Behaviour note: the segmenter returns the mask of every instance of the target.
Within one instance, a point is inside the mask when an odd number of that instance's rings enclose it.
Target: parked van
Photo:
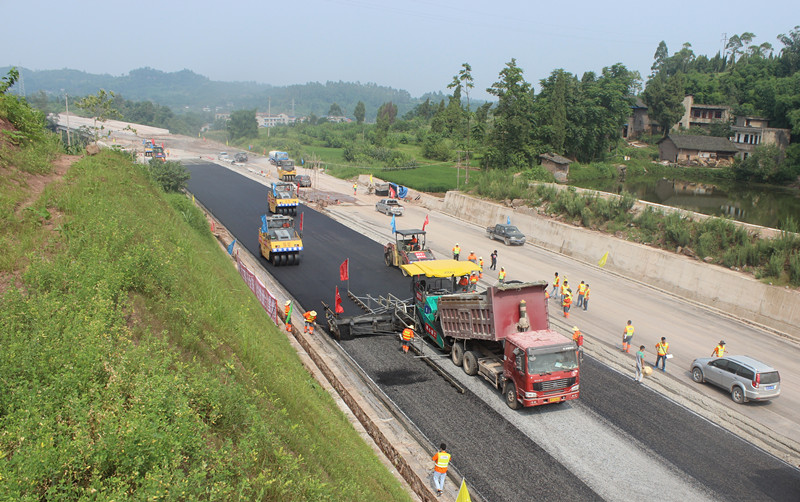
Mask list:
[[[697,383],[709,382],[730,392],[733,401],[740,404],[749,401],[759,401],[772,399],[778,397],[780,393],[780,376],[777,370],[766,364],[747,356],[723,356],[725,357],[699,358],[694,360],[691,367],[692,379]]]

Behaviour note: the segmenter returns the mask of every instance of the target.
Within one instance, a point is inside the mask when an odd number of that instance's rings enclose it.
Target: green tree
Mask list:
[[[780,61],[782,68],[782,72],[783,76],[788,76],[793,74],[800,69],[800,24],[787,34],[781,34],[776,37],[784,46],[780,52]]]
[[[397,107],[391,102],[387,102],[380,106],[377,113],[376,125],[375,144],[378,146],[383,146],[388,136],[389,129],[394,122],[397,114]]]
[[[669,57],[669,53],[668,48],[666,42],[662,40],[659,44],[654,55],[654,61],[651,67],[651,77],[656,76],[663,67],[665,63]]]
[[[239,110],[231,112],[230,119],[227,124],[227,128],[229,137],[232,141],[242,138],[256,138],[258,135],[258,123],[255,115],[257,110],[254,109],[250,110]]]
[[[749,181],[773,183],[782,183],[798,175],[797,167],[785,162],[783,154],[776,145],[760,145],[755,148],[752,154],[742,161],[737,161],[733,167],[733,172],[736,179],[743,181]]]
[[[358,101],[354,109],[354,115],[358,124],[363,124],[365,117],[365,106],[362,101]]]
[[[77,101],[77,107],[89,113],[93,119],[93,130],[95,142],[99,137],[99,132],[103,125],[98,130],[97,121],[104,122],[110,118],[116,118],[120,117],[120,113],[114,106],[115,93],[111,91],[106,91],[102,89],[95,95],[89,95]]]
[[[339,117],[344,115],[344,113],[341,108],[338,104],[334,102],[330,107],[327,114],[328,117],[334,116]]]
[[[683,74],[679,73],[671,77],[666,78],[662,75],[659,75],[649,81],[644,92],[644,100],[647,105],[649,116],[655,120],[661,127],[665,137],[671,128],[685,113],[685,109],[682,103],[684,96]]]
[[[494,126],[489,143],[490,149],[487,153],[487,160],[497,167],[506,168],[514,168],[530,166],[535,162],[535,152],[530,148],[532,144],[534,124],[533,119],[533,95],[531,85],[523,79],[523,70],[517,66],[514,57],[499,74],[500,79],[486,91],[499,99],[494,112]]]

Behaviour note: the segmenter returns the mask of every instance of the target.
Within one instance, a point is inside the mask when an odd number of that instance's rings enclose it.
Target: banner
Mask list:
[[[393,234],[396,233],[396,226],[395,215],[392,215],[391,225],[391,229]]]
[[[335,308],[334,310],[336,314],[339,314],[344,312],[344,310],[342,306],[342,299],[339,293],[338,286],[336,286],[335,295]]]
[[[300,219],[299,228],[299,232],[301,233],[303,232],[303,228],[304,214],[305,213],[301,212]]]
[[[349,259],[348,257],[340,266],[340,279],[341,281],[345,281],[349,280]]]
[[[455,502],[471,502],[471,498],[469,494],[465,480],[462,477],[462,482]]]
[[[227,249],[228,254],[231,255],[233,254],[234,244],[235,246],[236,240],[235,238],[230,244]]]
[[[426,225],[429,223],[429,215],[426,214],[426,217],[423,223],[422,227],[422,231],[426,231],[425,230]]]
[[[277,299],[255,275],[237,258],[237,267],[242,278],[245,283],[253,292],[260,303],[274,323],[277,325],[279,321],[277,314]]]
[[[606,263],[608,258],[609,252],[607,251],[598,262],[599,267],[604,267]]]
[[[505,224],[510,225],[511,223],[510,216],[507,216],[507,223]]]

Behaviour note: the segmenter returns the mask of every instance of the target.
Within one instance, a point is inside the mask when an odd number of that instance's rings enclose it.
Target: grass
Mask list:
[[[147,177],[146,170],[118,154],[107,152],[74,163],[64,182],[45,189],[35,209],[61,215],[56,226],[44,225],[41,218],[3,212],[3,245],[13,245],[26,260],[16,262],[23,288],[10,287],[0,298],[0,379],[5,387],[0,395],[0,492],[9,500],[76,499],[279,500],[403,500],[409,498],[325,392],[306,371],[285,336],[267,316],[209,232],[202,214],[179,195],[166,195]],[[18,187],[0,185],[3,201],[19,199]],[[30,238],[13,237],[21,228]]]

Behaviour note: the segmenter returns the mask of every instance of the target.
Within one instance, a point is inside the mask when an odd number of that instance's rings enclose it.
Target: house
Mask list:
[[[715,122],[729,123],[731,119],[731,107],[723,105],[714,105],[696,104],[694,101],[694,96],[690,94],[685,96],[683,101],[684,113],[679,122],[672,126],[672,130],[689,129],[693,127],[699,127],[708,130],[711,124]]]
[[[731,165],[734,157],[738,151],[737,147],[728,139],[714,136],[686,135],[677,135],[671,134],[658,141],[659,153],[659,159],[683,165],[697,165],[713,167]]]
[[[260,112],[256,114],[256,119],[258,123],[258,127],[274,127],[280,124],[287,125],[295,122],[295,117],[291,117],[284,113],[276,114],[278,115]]]
[[[791,133],[791,129],[771,128],[768,127],[768,119],[760,117],[740,116],[735,119],[734,125],[731,126],[733,133],[730,139],[738,149],[738,157],[745,160],[759,144],[774,144],[783,152],[789,145]]]
[[[632,140],[638,138],[643,134],[656,134],[660,132],[660,125],[649,117],[648,112],[648,107],[641,98],[636,98],[635,104],[632,107],[632,112],[623,128],[622,138]]]
[[[569,170],[569,166],[572,161],[559,155],[552,153],[546,153],[539,156],[541,160],[541,165],[551,173],[554,175],[556,181],[560,183],[566,183],[567,181]]]

